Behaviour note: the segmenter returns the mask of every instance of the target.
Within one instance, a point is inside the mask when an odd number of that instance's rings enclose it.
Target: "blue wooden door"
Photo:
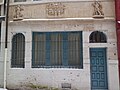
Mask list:
[[[94,90],[108,90],[108,86],[107,75],[107,67],[106,52],[106,48],[90,48],[90,64],[91,78],[91,89]]]

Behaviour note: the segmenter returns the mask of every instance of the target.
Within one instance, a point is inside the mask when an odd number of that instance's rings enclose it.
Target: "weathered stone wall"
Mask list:
[[[22,89],[26,87],[28,88],[31,83],[35,85],[40,85],[52,87],[61,88],[61,84],[64,83],[69,83],[73,89],[74,90],[75,88],[79,90],[89,90],[91,89],[90,78],[90,65],[89,48],[96,47],[106,47],[107,49],[107,54],[108,74],[109,90],[119,90],[118,77],[118,66],[117,55],[116,38],[115,25],[115,21],[113,20],[105,20],[93,21],[95,20],[81,21],[74,20],[70,21],[22,21],[24,22],[19,21],[15,21],[10,23],[9,36],[9,44],[7,69],[8,69],[7,74],[7,86],[10,88],[22,88]],[[47,69],[43,68],[31,68],[32,52],[32,32],[47,32],[47,31],[51,32],[62,31],[83,31],[83,69],[78,69],[58,68],[51,68]],[[25,36],[26,43],[25,48],[26,46],[25,53],[25,68],[19,69],[21,68],[11,68],[11,60],[10,62],[11,56],[11,45],[12,45],[11,41],[14,34],[16,34],[17,33],[23,33]],[[107,43],[96,43],[98,44],[93,43],[89,43],[89,37],[92,32],[99,30],[102,32],[104,32],[107,37]],[[114,83],[113,81],[114,79]]]
[[[0,0],[0,3],[3,3],[3,0]]]
[[[23,16],[21,17],[24,19],[44,19],[48,18],[46,19],[53,18],[91,18],[93,17],[94,7],[91,5],[95,2],[93,1],[77,1],[75,2],[61,2],[60,8],[59,9],[65,8],[64,9],[64,13],[63,13],[59,15],[49,15],[47,11],[48,9],[48,7],[47,6],[52,3],[48,3],[30,4],[21,4],[21,6],[20,4],[21,9],[24,9],[20,12]],[[102,8],[103,14],[104,12],[104,17],[108,18],[109,17],[115,17],[115,13],[113,12],[115,12],[114,7],[114,1],[108,1],[110,2],[105,1],[101,1]],[[14,18],[16,14],[15,10],[16,10],[15,8],[20,5],[17,4],[18,5],[14,4],[16,5],[11,5],[10,8],[10,12],[9,16],[10,20],[14,20],[12,19]],[[55,4],[57,4],[56,2]]]
[[[46,11],[46,7],[49,3],[45,0],[45,2],[42,0],[38,2],[40,3],[35,2],[35,3],[28,2],[20,3],[11,3],[10,6],[9,20],[10,20],[9,24],[8,41],[8,49],[7,70],[7,87],[15,89],[18,88],[23,90],[27,90],[26,87],[29,88],[31,84],[38,85],[60,88],[62,83],[67,83],[71,84],[72,89],[75,90],[91,90],[90,71],[90,59],[89,48],[96,47],[103,47],[107,48],[107,59],[108,81],[108,86],[109,90],[119,90],[118,70],[118,66],[116,36],[115,20],[114,5],[114,1],[112,0],[102,0],[102,6],[104,14],[104,18],[93,18],[93,14],[94,10],[93,5],[92,7],[93,0],[81,0],[68,2],[67,0],[63,2],[61,3],[63,4],[65,8],[64,13],[60,14],[61,15],[56,16],[56,14],[52,16],[47,14]],[[83,39],[83,69],[79,69],[59,68],[31,68],[32,58],[32,32],[56,32],[58,31],[62,31],[60,32],[69,31],[82,31],[83,33],[82,37]],[[25,68],[11,68],[11,61],[12,41],[12,37],[17,33],[23,33],[25,36]],[[104,32],[107,38],[107,43],[89,43],[89,38],[90,34],[94,31],[99,31]],[[3,28],[2,31],[2,47],[4,47],[4,40],[5,28]],[[15,6],[18,6],[16,5],[20,6],[20,14],[15,12]],[[1,68],[3,64],[3,60],[1,60],[0,64]],[[1,82],[3,82],[2,75],[0,81]],[[2,48],[2,52],[4,53],[4,48]],[[18,14],[17,18],[14,17]],[[19,18],[19,15],[23,15],[21,16]],[[4,57],[4,54],[1,55]],[[65,19],[68,18],[70,19]]]

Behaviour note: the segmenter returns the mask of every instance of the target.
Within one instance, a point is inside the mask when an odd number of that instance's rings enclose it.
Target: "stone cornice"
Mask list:
[[[30,22],[34,21],[32,22],[37,21],[35,22],[41,21],[39,22],[44,21],[115,21],[115,18],[111,18],[113,17],[109,18],[100,19],[88,18],[65,18],[51,19],[26,19],[15,21],[9,21],[10,23],[15,22],[23,22],[32,21]]]
[[[33,1],[19,2],[12,2],[11,1],[10,6],[13,5],[24,5],[37,4],[42,4],[54,2],[61,2],[65,3],[72,2],[70,3],[75,2],[94,2],[96,0],[42,0],[38,1]],[[114,0],[99,0],[97,1],[106,2],[114,2]]]

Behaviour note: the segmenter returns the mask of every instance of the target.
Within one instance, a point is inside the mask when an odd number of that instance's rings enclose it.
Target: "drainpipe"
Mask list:
[[[115,7],[116,21],[116,28],[117,42],[117,46],[118,54],[118,58],[119,66],[118,64],[119,72],[119,82],[120,80],[120,13],[119,9],[120,5],[120,0],[115,0]]]
[[[5,35],[5,50],[4,63],[4,90],[8,90],[6,88],[6,79],[7,69],[6,68],[7,64],[6,66],[7,62],[7,52],[8,54],[7,50],[8,51],[7,47],[8,35],[8,22],[9,8],[9,0],[5,0],[6,2],[6,8],[4,9],[6,9],[5,13],[6,11],[5,16],[5,25],[6,23],[5,28],[5,32],[6,30]]]

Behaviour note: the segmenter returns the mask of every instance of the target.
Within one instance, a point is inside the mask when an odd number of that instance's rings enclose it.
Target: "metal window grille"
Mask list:
[[[12,41],[12,53],[11,66],[13,68],[24,68],[24,64],[25,54],[25,38],[23,34],[21,33],[17,33],[19,34],[14,35]]]
[[[32,67],[35,68],[43,67],[50,68],[50,67],[57,68],[65,67],[70,68],[82,68],[83,64],[82,59],[82,32],[45,32],[47,33],[43,32],[33,32],[33,40],[32,44],[33,42],[32,51]]]
[[[90,43],[106,43],[107,41],[106,35],[102,32],[98,31],[93,31],[95,32],[92,32],[89,39],[90,41]]]

